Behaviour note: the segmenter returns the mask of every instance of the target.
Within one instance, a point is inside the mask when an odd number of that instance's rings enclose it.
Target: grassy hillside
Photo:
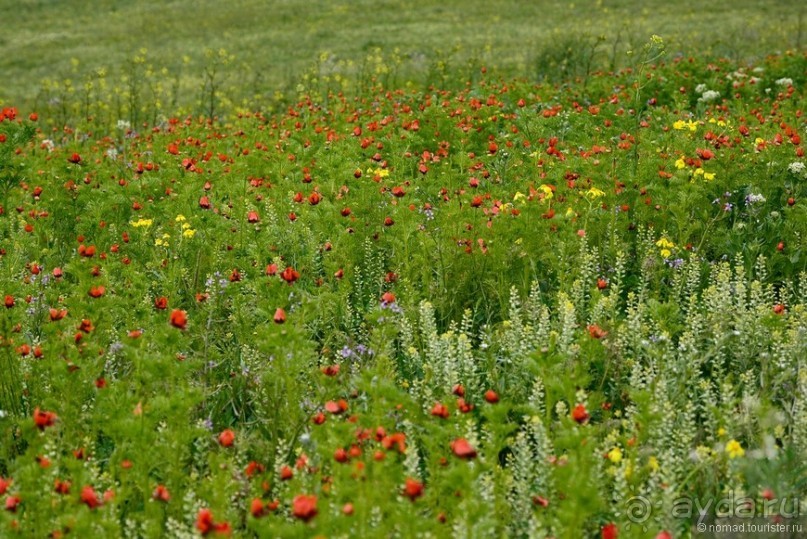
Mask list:
[[[43,79],[72,79],[74,84],[99,67],[115,72],[146,48],[149,63],[169,69],[187,82],[183,94],[191,94],[201,81],[206,49],[225,49],[236,58],[227,69],[250,96],[256,92],[270,93],[294,80],[326,53],[333,55],[333,64],[342,61],[361,64],[376,47],[399,58],[401,77],[421,80],[441,60],[461,65],[467,58],[511,74],[533,77],[564,74],[557,66],[565,62],[586,63],[595,37],[605,38],[595,51],[595,66],[626,66],[624,52],[641,45],[653,33],[664,36],[670,51],[742,58],[802,47],[805,43],[805,6],[797,0],[769,1],[747,0],[709,5],[687,0],[651,3],[633,0],[563,2],[506,0],[491,2],[467,2],[462,0],[382,1],[288,1],[236,0],[227,3],[212,0],[140,1],[78,1],[3,0],[0,15],[5,24],[0,39],[0,98],[17,104],[34,103]],[[197,96],[183,95],[180,100],[187,103]],[[342,66],[350,77],[356,71]]]

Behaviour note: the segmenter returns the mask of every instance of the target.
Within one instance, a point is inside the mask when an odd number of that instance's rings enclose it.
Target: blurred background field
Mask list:
[[[146,1],[114,0],[0,0],[0,73],[0,102],[29,109],[55,105],[77,95],[88,101],[109,100],[103,89],[123,100],[150,100],[159,109],[208,112],[210,93],[225,102],[266,109],[290,97],[301,84],[326,80],[332,89],[345,90],[353,83],[375,77],[385,84],[461,83],[465,75],[483,65],[504,75],[556,80],[577,76],[594,69],[617,69],[627,65],[626,52],[645,43],[652,33],[663,37],[670,53],[754,60],[765,54],[802,49],[807,40],[805,3],[798,0],[738,0],[730,2],[611,0],[552,1],[382,0],[325,1],[203,0]],[[137,89],[131,78],[143,83]]]

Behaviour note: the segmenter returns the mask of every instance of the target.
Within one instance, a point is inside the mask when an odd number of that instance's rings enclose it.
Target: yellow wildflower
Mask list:
[[[689,129],[689,131],[696,131],[698,124],[698,122],[691,120],[683,121],[685,120],[678,120],[673,123],[673,129],[680,130]]]
[[[180,214],[176,216],[175,221],[177,222],[181,222],[186,221],[186,219],[184,215]]]
[[[607,457],[612,463],[617,464],[621,462],[623,454],[619,447],[615,447],[610,451],[608,452]]]
[[[544,184],[542,184],[539,188],[544,194],[544,200],[549,200],[553,198],[554,194],[552,190],[548,185]]]
[[[675,161],[675,167],[678,169],[682,169],[686,167],[686,164],[684,159],[682,158],[684,157],[681,157]]]
[[[390,173],[388,169],[382,168],[371,169],[373,168],[369,169],[368,169],[367,173],[375,177],[376,176],[381,177],[379,178],[384,178],[388,177]]]
[[[745,452],[740,443],[734,439],[731,439],[726,445],[725,450],[728,454],[730,459],[741,457],[745,454]]]
[[[656,247],[657,246],[661,248],[671,248],[675,246],[676,245],[665,237],[661,237],[656,243]]]
[[[195,234],[196,231],[193,229],[188,228],[183,231],[183,237],[188,238],[192,238]]]
[[[661,237],[656,243],[656,246],[660,248],[660,255],[665,258],[669,258],[672,254],[671,249],[675,247],[675,244],[669,240],[665,237]]]
[[[137,228],[142,227],[148,227],[152,225],[154,220],[150,219],[142,219],[142,218],[135,221],[130,221],[130,225],[133,227]]]
[[[592,199],[600,198],[601,197],[605,196],[605,192],[595,187],[590,188],[586,193],[586,197]]]

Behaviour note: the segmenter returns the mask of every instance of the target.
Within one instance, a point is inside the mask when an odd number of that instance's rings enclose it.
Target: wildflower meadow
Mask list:
[[[74,61],[70,75],[44,77],[30,93],[16,92],[12,77],[0,95],[0,537],[393,537],[634,538],[723,537],[713,525],[787,525],[791,538],[807,531],[807,310],[807,52],[799,45],[731,54],[717,42],[708,52],[683,48],[682,32],[638,37],[584,37],[568,49],[533,49],[529,68],[497,61],[495,46],[480,56],[434,53],[425,61],[403,49],[370,46],[352,59],[315,50],[283,83],[238,79],[239,52],[215,47],[178,69],[138,47],[114,68]]]

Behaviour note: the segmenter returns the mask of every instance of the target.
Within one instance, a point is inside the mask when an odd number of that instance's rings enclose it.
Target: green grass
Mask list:
[[[5,24],[0,40],[1,99],[13,104],[33,106],[43,79],[77,79],[98,68],[119,69],[143,47],[149,51],[149,61],[177,72],[188,82],[183,93],[189,94],[201,78],[205,48],[225,49],[237,58],[228,70],[245,94],[271,93],[293,81],[326,53],[359,66],[377,46],[389,54],[398,49],[401,77],[422,80],[436,63],[445,59],[459,65],[470,59],[511,74],[537,78],[554,69],[549,64],[582,55],[586,41],[580,36],[605,36],[605,42],[596,50],[596,65],[621,67],[627,64],[623,53],[644,43],[652,33],[664,36],[671,53],[681,52],[741,58],[802,47],[805,42],[805,8],[799,0],[769,1],[738,0],[727,6],[680,0],[648,4],[637,0],[560,2],[507,0],[494,2],[438,1],[287,1],[237,0],[230,2],[207,0],[149,1],[2,1],[0,18]],[[197,96],[181,95],[185,104]],[[183,66],[184,55],[191,61]]]

